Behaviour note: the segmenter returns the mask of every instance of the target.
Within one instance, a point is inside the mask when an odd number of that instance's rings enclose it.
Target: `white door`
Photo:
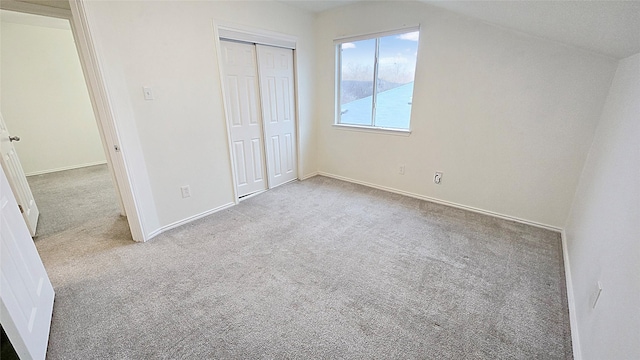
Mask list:
[[[20,359],[45,359],[48,341],[54,296],[54,291],[29,232],[18,210],[18,206],[4,171],[0,168],[0,321]]]
[[[256,45],[257,51],[265,132],[269,186],[271,188],[292,180],[297,179],[296,132],[294,86],[293,50],[261,45]]]
[[[19,141],[18,137],[10,135],[1,114],[0,115],[0,163],[5,172],[12,190],[15,195],[18,205],[31,236],[35,236],[39,212],[19,159],[12,142]]]
[[[247,44],[227,41],[221,41],[225,92],[225,101],[232,145],[233,164],[235,169],[238,195],[240,197],[266,189],[267,185],[265,177],[263,133],[262,128],[259,90],[255,46]]]

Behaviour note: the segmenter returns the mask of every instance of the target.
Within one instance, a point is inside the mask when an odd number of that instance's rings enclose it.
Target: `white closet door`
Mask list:
[[[261,45],[256,45],[257,51],[265,133],[269,186],[271,188],[292,180],[297,179],[296,132],[294,88],[293,50]]]
[[[54,290],[31,237],[18,209],[17,203],[4,172],[0,166],[0,321],[20,359],[45,359],[50,328],[54,298]]]
[[[221,41],[224,78],[224,84],[226,92],[225,100],[232,144],[232,154],[237,184],[238,198],[267,188],[265,177],[264,150],[259,91],[259,82],[257,68],[255,46],[247,44],[225,41]]]

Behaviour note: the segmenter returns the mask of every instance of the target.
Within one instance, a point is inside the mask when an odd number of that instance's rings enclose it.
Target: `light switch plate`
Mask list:
[[[187,198],[191,197],[190,186],[186,185],[188,186],[183,186],[179,189],[181,189],[182,198]]]

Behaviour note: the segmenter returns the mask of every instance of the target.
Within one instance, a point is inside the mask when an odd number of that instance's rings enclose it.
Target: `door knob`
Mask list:
[[[11,142],[16,141],[20,141],[20,137],[18,136],[9,136],[9,139]]]

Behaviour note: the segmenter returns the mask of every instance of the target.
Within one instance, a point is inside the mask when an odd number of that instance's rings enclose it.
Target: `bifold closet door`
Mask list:
[[[270,189],[274,187],[297,178],[296,139],[296,132],[294,86],[293,51],[294,50],[261,45],[256,45],[259,70],[263,113],[269,184]]]
[[[262,128],[260,95],[256,51],[255,45],[226,41],[221,41],[225,92],[225,101],[227,110],[232,149],[233,164],[235,169],[238,195],[240,197],[266,189],[267,185],[265,177],[263,132]]]

